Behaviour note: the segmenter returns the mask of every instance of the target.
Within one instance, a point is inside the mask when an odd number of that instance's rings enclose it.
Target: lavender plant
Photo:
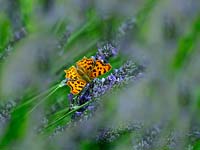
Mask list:
[[[0,97],[1,101],[0,108],[0,149],[58,149],[167,149],[199,149],[199,143],[199,86],[198,82],[199,76],[199,43],[199,22],[198,1],[165,1],[151,0],[138,2],[134,1],[125,1],[121,2],[115,1],[58,1],[7,1],[0,1],[0,86]],[[103,77],[94,79],[84,88],[80,94],[75,96],[69,93],[69,88],[67,88],[63,70],[69,67],[84,56],[90,56],[94,59],[103,61],[111,64],[113,69]]]
[[[45,129],[47,129],[56,124],[70,115],[72,115],[72,119],[79,120],[82,118],[88,118],[89,114],[90,114],[96,110],[97,105],[100,101],[101,97],[110,91],[110,93],[113,89],[122,87],[131,82],[132,82],[142,76],[144,69],[144,67],[135,63],[135,62],[129,60],[125,62],[123,66],[118,69],[114,69],[114,72],[109,75],[105,78],[100,79],[96,78],[89,83],[87,85],[80,94],[75,96],[72,93],[68,94],[68,98],[70,105],[70,107],[68,113],[60,118],[51,122],[47,122],[43,125]],[[118,52],[118,49],[114,47],[110,44],[105,44],[102,48],[98,48],[98,51],[95,56],[92,57],[95,59],[99,59],[105,61],[103,62],[108,62],[110,58],[116,56]],[[67,80],[63,80],[59,86],[61,87],[65,85],[66,81]],[[61,130],[66,126],[62,127],[57,127]]]

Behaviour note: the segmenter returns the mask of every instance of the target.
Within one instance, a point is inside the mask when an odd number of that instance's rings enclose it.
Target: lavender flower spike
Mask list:
[[[102,46],[104,47],[98,48],[98,51],[95,57],[97,59],[103,60],[103,61],[107,63],[110,57],[116,56],[118,53],[118,49],[114,47],[110,44],[105,44],[107,45]]]
[[[117,86],[128,83],[127,81],[131,81],[135,80],[135,79],[139,73],[143,71],[143,67],[139,66],[133,62],[129,61],[128,61],[120,68],[115,70],[115,72],[107,77],[102,79],[97,78],[92,81],[87,89],[80,95],[76,97],[77,101],[81,99],[82,103],[86,102],[90,100],[95,100],[97,99],[108,91]]]

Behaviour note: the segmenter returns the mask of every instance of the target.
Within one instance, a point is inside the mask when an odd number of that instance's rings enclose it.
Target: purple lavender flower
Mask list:
[[[80,118],[83,114],[83,111],[82,110],[78,110],[80,111],[76,111],[72,116],[72,119],[76,120]]]
[[[79,116],[83,113],[79,111],[76,111],[75,114]]]
[[[115,82],[117,78],[116,79],[116,75],[115,77],[112,73],[111,75],[109,75],[107,79],[109,80],[107,81],[114,82]]]
[[[68,99],[70,104],[74,103],[73,102],[73,94],[71,93],[69,94],[68,95]]]
[[[109,59],[110,58],[117,55],[118,53],[118,49],[114,47],[110,44],[105,44],[107,45],[102,46],[104,47],[98,48],[98,51],[95,57],[97,59],[103,60],[106,64],[107,63]]]
[[[160,134],[162,126],[158,125],[155,125],[151,128],[146,130],[144,135],[143,136],[138,142],[134,144],[134,148],[132,149],[150,149],[154,146],[154,142],[157,137],[161,135]]]
[[[122,135],[125,133],[130,133],[136,131],[141,130],[142,127],[143,129],[143,125],[140,123],[132,123],[130,124],[124,125],[123,127],[114,129],[112,128],[101,128],[98,133],[96,137],[96,140],[99,142],[112,142],[116,140]]]
[[[95,106],[91,105],[90,105],[86,108],[90,111],[93,111],[95,108]]]

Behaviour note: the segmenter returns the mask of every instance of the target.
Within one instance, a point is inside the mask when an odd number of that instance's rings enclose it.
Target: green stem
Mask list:
[[[40,101],[34,106],[32,107],[34,108],[30,108],[32,109],[28,111],[27,115],[31,113],[32,111],[49,97],[53,94],[60,88],[66,85],[66,83],[65,85],[66,80],[61,81],[59,84],[57,84],[55,85],[49,89],[30,99],[26,101],[19,106],[15,109],[13,110],[15,111],[20,109],[24,107],[25,106],[29,105],[30,104],[34,101],[44,96],[48,93],[50,93]]]
[[[47,129],[54,125],[58,122],[65,118],[69,115],[75,112],[81,108],[82,108],[87,105],[89,105],[92,101],[93,103],[93,100],[89,100],[91,101],[88,101],[85,103],[79,106],[78,106],[72,110],[70,112],[70,109],[68,109],[68,112],[64,115],[53,122],[51,123],[46,127],[44,128]]]
[[[54,90],[50,92],[47,96],[40,101],[29,111],[28,111],[27,115],[31,113],[31,111],[32,113],[34,109],[35,109],[43,102],[57,91],[60,87],[61,86],[57,86]]]
[[[38,95],[33,97],[33,98],[30,99],[26,101],[16,108],[17,109],[19,109],[29,104],[39,98],[45,95],[54,89],[56,88],[54,87],[58,87],[59,84],[58,84],[54,86],[47,90],[46,90]]]

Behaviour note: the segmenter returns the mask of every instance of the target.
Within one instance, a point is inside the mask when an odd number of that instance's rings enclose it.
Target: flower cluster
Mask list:
[[[26,29],[22,27],[23,28],[21,28],[13,33],[13,35],[12,40],[9,41],[2,52],[1,54],[0,52],[0,61],[5,60],[10,54],[13,50],[13,46],[19,41],[24,38],[27,34],[27,33]]]
[[[132,123],[125,125],[119,128],[114,129],[112,128],[104,128],[100,129],[96,137],[96,141],[101,142],[113,142],[118,139],[118,138],[126,133],[131,133],[135,131],[141,130],[143,127],[144,126],[140,123]]]
[[[151,128],[146,130],[144,134],[140,140],[134,145],[134,149],[136,150],[141,149],[151,149],[154,142],[157,137],[158,139],[158,137],[160,134],[161,130],[161,126],[159,125],[155,125]]]
[[[9,121],[10,117],[10,113],[11,111],[16,105],[17,104],[15,100],[11,100],[7,102],[5,103],[7,104],[0,106],[0,122],[2,123],[6,123],[8,119]]]
[[[96,59],[102,60],[107,63],[110,58],[117,55],[118,53],[118,49],[114,47],[110,44],[106,44],[101,47],[100,44],[98,50],[98,51],[94,57]]]
[[[134,17],[132,18],[131,18],[122,23],[121,25],[118,29],[118,31],[116,35],[116,40],[115,41],[117,42],[114,42],[118,45],[117,43],[119,43],[120,39],[121,41],[126,34],[127,36],[127,32],[128,34],[133,28],[137,28],[136,27],[137,22],[135,21],[137,21],[135,17]]]

